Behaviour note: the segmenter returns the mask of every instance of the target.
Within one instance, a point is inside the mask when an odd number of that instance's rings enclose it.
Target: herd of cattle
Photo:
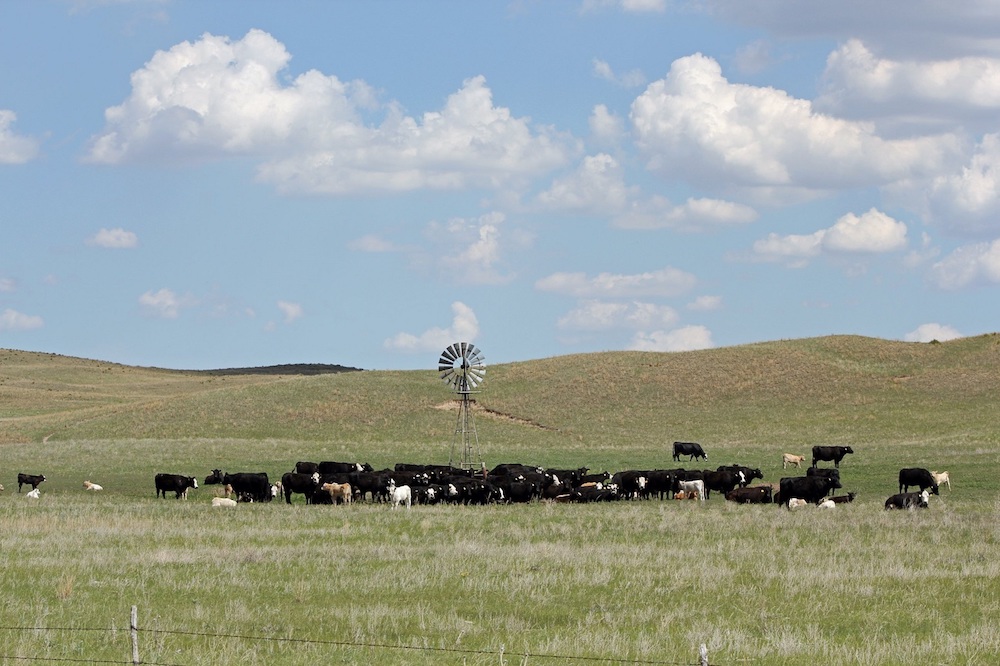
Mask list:
[[[469,470],[442,465],[396,464],[392,469],[374,470],[369,464],[349,462],[297,462],[292,470],[273,483],[265,472],[228,473],[214,468],[202,483],[221,487],[221,496],[212,499],[216,506],[234,506],[240,502],[268,502],[281,497],[291,505],[293,495],[302,494],[307,504],[344,504],[354,502],[387,502],[393,507],[417,504],[458,503],[465,504],[524,503],[540,500],[560,502],[593,502],[642,499],[683,499],[708,500],[714,491],[727,500],[745,504],[773,503],[790,508],[810,504],[826,508],[854,501],[855,493],[830,496],[841,487],[840,462],[854,450],[848,446],[816,446],[812,448],[812,464],[803,476],[781,478],[778,483],[764,483],[762,470],[739,465],[724,465],[714,470],[672,469],[638,470],[591,474],[586,467],[575,469],[548,469],[526,464],[500,464],[491,469]],[[885,501],[885,509],[927,508],[930,494],[939,494],[939,484],[950,483],[947,472],[939,473],[920,468],[904,468],[899,471],[899,491]],[[172,492],[177,499],[186,498],[188,490],[199,488],[196,477],[173,474],[157,474],[154,479],[157,498]],[[687,462],[709,459],[702,447],[695,442],[674,442],[673,460],[688,456]],[[804,463],[805,457],[787,453],[782,456],[782,469]],[[834,467],[818,467],[822,461],[833,462]]]

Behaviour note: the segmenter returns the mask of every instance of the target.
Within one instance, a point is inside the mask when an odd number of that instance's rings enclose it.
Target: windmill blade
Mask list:
[[[453,362],[459,355],[455,344],[452,344],[443,351],[441,355],[441,359],[446,359],[450,362]]]

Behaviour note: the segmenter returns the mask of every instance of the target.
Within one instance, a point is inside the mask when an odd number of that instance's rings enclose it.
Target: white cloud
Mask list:
[[[965,287],[1000,283],[1000,240],[991,241],[960,247],[931,267],[931,278],[941,289],[957,289]]]
[[[1000,134],[993,133],[984,136],[969,164],[958,173],[940,176],[933,180],[928,197],[930,210],[936,222],[959,233],[978,235],[1000,231]]]
[[[17,116],[12,110],[0,109],[0,164],[23,164],[37,157],[39,150],[38,141],[32,138],[16,134],[11,130],[11,126],[16,120]]]
[[[457,301],[452,304],[453,319],[450,326],[446,328],[432,328],[418,335],[402,332],[384,341],[384,347],[388,349],[405,352],[438,352],[454,342],[473,342],[479,333],[479,325],[475,314],[471,308],[461,302]]]
[[[941,342],[964,337],[957,330],[950,326],[944,325],[937,323],[928,323],[918,326],[915,330],[910,332],[905,335],[904,340],[910,342],[930,342],[934,340]]]
[[[575,172],[567,177],[555,180],[548,190],[539,194],[538,201],[544,208],[595,214],[605,214],[619,211],[627,207],[630,199],[638,194],[638,188],[629,188],[624,184],[622,167],[614,157],[603,153],[593,156],[587,156]]]
[[[588,120],[590,132],[596,144],[607,147],[615,147],[619,145],[625,134],[623,118],[611,112],[603,103],[595,106]]]
[[[605,61],[596,58],[592,60],[593,72],[596,77],[622,87],[629,88],[637,87],[642,85],[647,81],[645,76],[640,70],[635,69],[620,75],[615,73],[611,66]]]
[[[670,297],[679,295],[691,289],[696,283],[696,277],[678,269],[668,267],[660,270],[636,274],[624,274],[602,273],[590,278],[584,273],[555,273],[537,281],[535,286],[537,290],[566,294],[582,298],[619,298]]]
[[[167,319],[174,319],[178,317],[182,308],[194,304],[189,297],[181,297],[169,288],[162,288],[157,291],[148,291],[140,296],[139,301],[141,307],[150,316]]]
[[[776,60],[771,51],[771,43],[765,40],[757,40],[739,49],[736,54],[734,61],[737,68],[742,72],[754,74],[763,71],[772,65]]]
[[[689,198],[684,204],[675,205],[667,199],[659,196],[654,196],[644,200],[633,200],[629,207],[615,216],[613,222],[616,227],[627,229],[661,229],[668,228],[680,231],[702,231],[714,228],[746,224],[755,221],[758,216],[756,211],[748,206],[718,199],[704,198]]]
[[[875,134],[870,124],[848,121],[816,113],[809,101],[795,98],[780,90],[731,83],[724,78],[717,62],[701,53],[674,61],[666,78],[651,83],[633,103],[630,118],[638,146],[647,159],[647,167],[668,177],[684,178],[707,188],[744,188],[760,197],[778,201],[814,196],[839,188],[879,186],[935,172],[958,150],[958,140],[951,136],[886,141]]]
[[[373,234],[368,234],[353,241],[348,245],[350,249],[358,251],[374,253],[385,253],[399,251],[401,248],[391,242]]]
[[[494,211],[472,219],[454,218],[443,224],[431,223],[425,232],[433,244],[430,254],[417,253],[413,259],[419,263],[430,263],[439,274],[451,281],[470,284],[504,284],[514,277],[501,271],[505,246],[502,230],[506,217],[503,213]]]
[[[628,348],[637,351],[674,352],[700,350],[714,347],[710,330],[703,326],[692,325],[669,331],[663,330],[637,333]]]
[[[12,278],[0,278],[0,292],[6,292],[8,293],[16,291],[17,285],[16,281]]]
[[[138,247],[138,237],[134,232],[128,231],[121,228],[108,229],[102,228],[93,236],[86,240],[88,245],[114,249],[126,249]]]
[[[615,8],[627,13],[662,13],[666,11],[667,4],[667,0],[583,0],[581,8],[584,13],[596,11],[606,8]]]
[[[106,129],[92,140],[89,160],[100,163],[189,161],[249,155],[263,160],[257,172],[260,179],[274,184],[282,191],[332,194],[427,189],[497,188],[559,167],[578,149],[577,142],[544,129],[533,130],[528,118],[515,118],[507,108],[495,106],[483,76],[470,78],[447,99],[443,108],[416,118],[405,116],[394,101],[379,107],[385,116],[380,125],[366,124],[364,117],[377,103],[371,86],[361,81],[346,83],[312,69],[286,84],[282,75],[291,57],[283,45],[266,32],[251,29],[240,41],[207,34],[194,43],[184,42],[157,54],[131,76],[132,92],[122,104],[105,110]]]
[[[45,324],[41,316],[29,315],[7,308],[0,315],[0,331],[11,331],[30,330],[40,328]]]
[[[672,307],[642,302],[629,302],[629,303],[589,300],[581,303],[578,307],[559,319],[558,326],[563,329],[596,331],[623,328],[636,330],[675,325],[679,316]]]
[[[859,216],[849,213],[839,218],[833,226],[807,235],[791,235],[781,236],[772,232],[765,239],[754,242],[753,253],[758,259],[766,261],[785,261],[796,267],[804,265],[806,259],[818,256],[822,253],[886,253],[905,249],[907,245],[907,229],[905,224],[873,208]]]
[[[278,300],[277,306],[284,316],[284,323],[290,324],[304,315],[303,307],[297,303],[282,300]]]
[[[686,306],[688,310],[699,311],[709,311],[718,310],[722,305],[722,297],[709,295],[705,295],[697,298]]]

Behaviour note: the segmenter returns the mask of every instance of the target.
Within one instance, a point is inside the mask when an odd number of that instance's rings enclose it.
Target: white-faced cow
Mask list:
[[[915,492],[902,493],[891,496],[887,499],[884,506],[886,510],[897,509],[905,509],[928,508],[929,498],[928,490],[924,490],[919,493]]]
[[[282,488],[286,499],[286,503],[291,504],[291,496],[296,493],[305,495],[307,505],[312,502],[312,498],[316,491],[320,485],[320,473],[307,474],[303,474],[292,472],[286,472],[282,477],[281,482]]]
[[[900,469],[898,478],[899,484],[899,493],[904,493],[908,490],[910,486],[918,486],[921,492],[929,488],[931,493],[935,495],[939,495],[939,487],[930,471],[922,468],[905,468]]]
[[[812,467],[816,467],[819,461],[833,461],[838,469],[841,461],[847,454],[853,454],[854,452],[850,446],[814,446],[812,449]]]
[[[187,493],[188,489],[197,489],[198,485],[195,477],[187,476],[176,474],[157,473],[154,478],[154,481],[156,489],[157,497],[166,497],[167,492],[175,492],[175,499],[187,499]]]
[[[681,455],[689,455],[689,461],[699,458],[703,459],[707,461],[707,455],[699,443],[691,442],[685,442],[675,441],[673,444],[673,460],[679,461]]]
[[[31,489],[33,490],[37,489],[38,485],[46,480],[45,475],[33,475],[22,473],[18,473],[18,492],[20,493],[23,485],[31,485]]]

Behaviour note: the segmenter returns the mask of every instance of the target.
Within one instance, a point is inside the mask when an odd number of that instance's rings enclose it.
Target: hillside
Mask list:
[[[995,403],[1000,391],[1000,335],[992,334],[940,343],[908,343],[852,336],[779,341],[684,353],[614,352],[574,355],[491,366],[482,392],[476,395],[480,427],[494,445],[514,450],[521,445],[596,448],[627,441],[635,447],[674,439],[701,439],[739,446],[740,442],[856,442],[961,436],[995,440],[1000,429]],[[133,367],[42,353],[0,350],[0,444],[81,439],[154,439],[217,438],[410,443],[415,447],[453,437],[455,423],[447,411],[455,399],[433,371],[348,371],[340,366],[278,366],[266,369],[183,371]]]

